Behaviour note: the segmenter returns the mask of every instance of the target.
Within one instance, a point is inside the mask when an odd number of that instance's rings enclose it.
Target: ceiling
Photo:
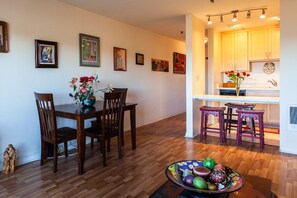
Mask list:
[[[231,27],[237,24],[240,29],[244,29],[276,24],[280,23],[275,16],[279,17],[280,13],[280,0],[214,0],[214,4],[209,0],[58,0],[60,1],[113,19],[157,33],[179,40],[185,40],[185,14],[192,14],[204,22],[207,29],[212,28],[222,31],[232,30]],[[206,15],[213,15],[225,13],[234,10],[244,10],[256,8],[263,8],[267,8],[266,13],[266,19],[260,19],[261,10],[256,10],[251,12],[251,19],[246,18],[246,12],[241,12],[237,14],[238,22],[231,22],[232,15],[228,15],[224,16],[224,22],[220,24],[220,17],[212,17],[213,24],[207,26],[207,19]]]

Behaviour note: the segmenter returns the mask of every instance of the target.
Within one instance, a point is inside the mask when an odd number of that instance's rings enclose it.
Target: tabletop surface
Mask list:
[[[95,105],[90,107],[84,106],[83,108],[81,105],[73,103],[71,104],[56,105],[55,107],[55,111],[57,112],[61,112],[66,113],[78,115],[81,114],[88,114],[102,111],[103,109],[103,101],[96,101]],[[125,107],[129,107],[137,105],[136,103],[126,103]]]

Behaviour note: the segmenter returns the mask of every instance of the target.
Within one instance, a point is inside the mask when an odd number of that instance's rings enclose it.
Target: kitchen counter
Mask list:
[[[250,103],[267,104],[279,104],[279,97],[274,97],[256,96],[236,96],[218,95],[199,95],[193,97],[193,100],[213,101],[224,102],[231,102],[246,103]]]
[[[260,91],[278,91],[281,89],[278,87],[240,87],[240,90],[245,90],[249,91],[247,90]],[[227,87],[217,87],[217,89],[226,90],[235,90],[235,88]]]
[[[200,123],[201,119],[200,110],[199,110],[201,106],[205,105],[205,102],[226,102],[247,103],[266,104],[271,105],[275,105],[279,104],[281,98],[277,97],[265,96],[239,96],[217,95],[209,95],[204,94],[200,95],[192,96],[193,100],[193,110],[192,119],[189,119],[189,122],[187,122],[187,130],[185,136],[187,138],[193,138],[197,135],[199,134],[200,128]]]

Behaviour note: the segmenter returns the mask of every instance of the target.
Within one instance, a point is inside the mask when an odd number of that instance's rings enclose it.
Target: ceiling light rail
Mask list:
[[[224,17],[226,15],[233,15],[232,20],[234,22],[236,22],[238,20],[237,17],[237,13],[247,12],[246,13],[246,17],[247,19],[251,18],[251,15],[252,11],[262,11],[260,16],[258,17],[262,19],[266,18],[266,12],[267,8],[263,7],[261,8],[255,8],[240,10],[233,10],[229,12],[223,13],[218,14],[206,15],[208,19],[208,25],[212,24],[213,22],[211,20],[212,17],[219,17],[221,23],[224,22],[223,16]]]

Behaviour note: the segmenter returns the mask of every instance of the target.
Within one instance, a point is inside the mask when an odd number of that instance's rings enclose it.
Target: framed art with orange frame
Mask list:
[[[0,52],[3,53],[7,53],[9,51],[8,36],[8,30],[7,23],[3,21],[0,21]]]
[[[127,69],[126,51],[126,49],[122,48],[114,47],[114,70],[117,71],[126,71]]]
[[[173,73],[178,74],[185,74],[186,72],[186,55],[184,54],[182,54],[175,52],[173,54]]]

